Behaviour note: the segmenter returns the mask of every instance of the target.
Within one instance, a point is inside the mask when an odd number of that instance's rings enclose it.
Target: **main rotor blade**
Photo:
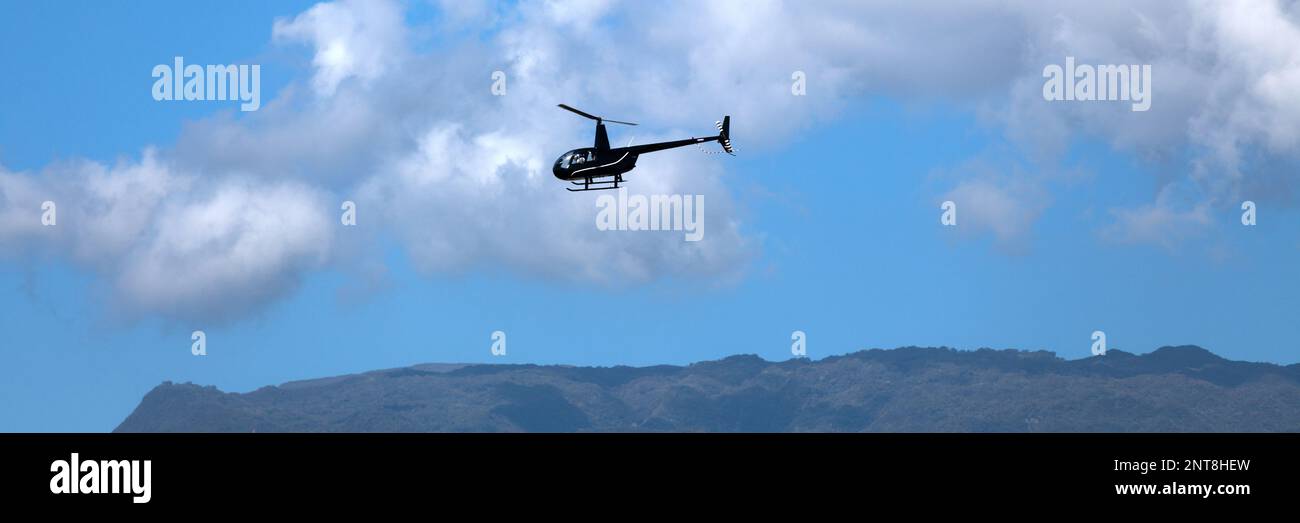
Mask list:
[[[584,117],[594,120],[601,120],[601,118],[587,113],[572,107],[565,104],[558,104],[558,107],[572,112]]]
[[[612,120],[607,120],[572,107],[565,104],[558,104],[558,107],[567,110],[584,117],[594,120],[617,124],[630,125],[637,125],[636,123]]]

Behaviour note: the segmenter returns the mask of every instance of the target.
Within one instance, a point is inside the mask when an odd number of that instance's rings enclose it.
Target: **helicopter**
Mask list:
[[[703,137],[615,148],[611,148],[604,123],[636,126],[636,123],[612,120],[590,114],[564,104],[558,104],[558,107],[595,121],[596,126],[594,147],[575,149],[562,154],[554,164],[553,173],[556,178],[567,181],[580,188],[565,188],[575,192],[594,190],[617,189],[624,181],[623,174],[633,169],[640,154],[703,143],[717,141],[726,153],[735,156],[730,137],[730,116],[726,116],[716,124],[719,134],[708,137]]]

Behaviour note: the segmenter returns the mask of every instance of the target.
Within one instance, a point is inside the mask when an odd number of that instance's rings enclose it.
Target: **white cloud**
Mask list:
[[[333,95],[341,81],[354,77],[364,81],[370,81],[387,72],[406,50],[404,41],[406,31],[400,6],[388,1],[341,0],[334,2],[317,4],[291,20],[276,20],[272,35],[278,40],[307,42],[315,48],[313,85],[317,93],[324,96]]]
[[[1082,63],[1152,64],[1154,89],[1152,110],[1145,113],[1130,112],[1122,104],[1074,103],[1044,103],[1034,96],[1042,81],[1028,76],[1018,80],[1005,107],[1003,122],[1019,143],[1048,150],[1048,158],[1058,158],[1069,141],[1083,136],[1103,140],[1122,151],[1130,151],[1147,160],[1160,181],[1150,203],[1112,210],[1116,221],[1104,229],[1104,236],[1132,243],[1152,243],[1171,247],[1207,231],[1213,209],[1233,209],[1242,199],[1275,196],[1259,192],[1290,185],[1295,173],[1282,167],[1295,164],[1300,133],[1300,107],[1288,93],[1300,92],[1300,37],[1295,4],[1272,1],[1199,1],[1161,4],[1093,3],[1064,8],[1042,23],[1026,49],[1029,64],[1039,67],[1074,55]],[[1046,3],[1037,16],[1042,22]]]
[[[1027,252],[1029,243],[1029,232],[1050,202],[1050,196],[1033,178],[1017,174],[997,173],[976,162],[963,168],[962,180],[942,196],[942,200],[955,202],[957,211],[957,229],[964,237],[991,233],[997,247],[1005,252],[1019,254]]]
[[[206,194],[172,195],[175,200],[159,211],[151,233],[124,258],[117,280],[121,298],[134,309],[165,311],[181,317],[202,317],[216,322],[264,304],[292,289],[302,272],[327,262],[336,218],[325,198],[310,188],[284,183],[268,184],[229,179]]]
[[[326,262],[332,240],[330,226],[333,216],[319,191],[291,182],[252,183],[232,176],[210,180],[177,172],[152,149],[144,152],[139,162],[123,162],[111,167],[83,161],[49,167],[39,177],[18,173],[0,173],[1,219],[10,226],[0,232],[0,246],[18,255],[67,255],[72,261],[103,276],[114,313],[126,317],[154,314],[176,319],[226,320],[270,302],[292,288],[302,271]],[[56,203],[56,225],[41,226],[41,201]]]
[[[1100,231],[1103,238],[1121,243],[1157,245],[1171,250],[1176,249],[1187,240],[1204,234],[1206,228],[1212,225],[1213,209],[1205,200],[1191,197],[1184,190],[1187,184],[1172,184],[1164,186],[1154,202],[1134,208],[1121,208],[1111,210],[1116,222]]]
[[[119,258],[129,251],[136,240],[150,226],[161,198],[188,185],[188,178],[174,175],[160,161],[155,150],[147,149],[138,163],[124,162],[112,167],[89,161],[74,161],[49,166],[38,176],[0,171],[1,223],[7,224],[0,231],[0,244],[10,243],[14,253],[33,252],[66,252],[75,260],[87,263]],[[46,201],[55,203],[56,226],[44,227],[41,223],[41,204]]]

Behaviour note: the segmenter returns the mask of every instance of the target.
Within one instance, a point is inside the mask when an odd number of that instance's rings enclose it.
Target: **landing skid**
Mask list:
[[[571,184],[582,187],[577,189],[573,188],[565,188],[571,192],[579,192],[599,190],[619,189],[619,184],[625,181],[621,175],[615,175],[614,180],[608,180],[596,181],[591,178],[587,178],[582,182],[570,182]]]

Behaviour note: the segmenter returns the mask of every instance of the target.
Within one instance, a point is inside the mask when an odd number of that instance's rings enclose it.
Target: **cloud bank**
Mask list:
[[[1102,2],[1063,6],[1027,1],[869,3],[857,2],[710,2],[522,1],[508,9],[478,2],[443,2],[443,24],[431,29],[410,26],[402,3],[339,0],[272,22],[272,45],[301,51],[311,71],[248,115],[220,114],[187,126],[171,149],[148,149],[116,166],[81,161],[48,166],[37,173],[0,171],[0,255],[12,258],[63,257],[100,275],[112,302],[126,313],[184,319],[237,318],[287,295],[310,270],[353,265],[361,247],[394,240],[418,268],[431,273],[487,269],[601,285],[671,278],[735,280],[760,246],[745,230],[728,186],[727,165],[686,150],[661,153],[632,173],[637,192],[707,195],[706,241],[684,242],[678,233],[607,234],[594,228],[595,196],[560,192],[549,165],[558,153],[591,140],[591,125],[554,109],[562,101],[601,114],[653,122],[660,133],[634,137],[640,142],[707,132],[712,119],[731,113],[740,148],[780,147],[802,129],[831,120],[853,101],[878,95],[908,103],[935,103],[978,114],[1044,171],[1009,178],[975,169],[935,196],[963,200],[961,219],[1005,245],[1019,245],[1048,206],[1052,168],[1073,141],[1087,137],[1140,157],[1161,175],[1148,204],[1111,210],[1107,236],[1129,242],[1168,242],[1195,234],[1215,207],[1236,207],[1239,198],[1293,202],[1300,111],[1300,6],[1276,1]],[[1041,69],[1068,56],[1085,63],[1152,64],[1154,87],[1151,111],[1135,114],[1124,104],[1044,102]],[[356,201],[359,227],[339,227],[339,203]],[[58,202],[58,228],[40,226],[40,203]],[[789,94],[794,70],[807,76],[807,97]],[[507,96],[491,95],[492,72],[506,72]]]

